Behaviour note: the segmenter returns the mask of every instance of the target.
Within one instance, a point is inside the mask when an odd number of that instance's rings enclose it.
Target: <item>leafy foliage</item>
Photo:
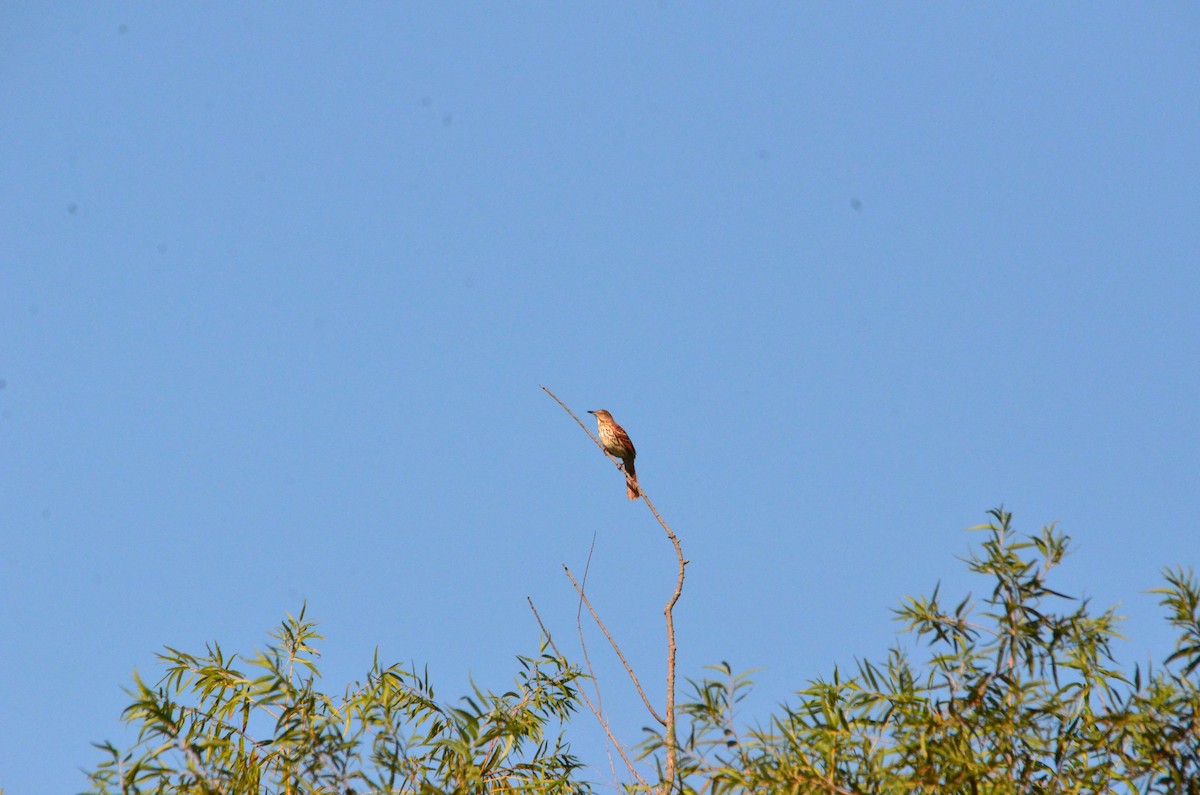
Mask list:
[[[678,776],[657,791],[717,795],[729,793],[1069,793],[1124,792],[1200,794],[1200,587],[1191,571],[1168,569],[1158,595],[1180,637],[1162,667],[1121,671],[1110,650],[1119,620],[1111,609],[1101,613],[1050,588],[1049,576],[1067,553],[1069,539],[1052,527],[1018,540],[1007,512],[995,510],[990,523],[973,529],[986,534],[980,550],[964,562],[989,583],[982,597],[947,602],[940,592],[906,599],[896,613],[906,630],[928,645],[920,661],[896,646],[881,662],[860,661],[851,677],[839,671],[810,683],[780,713],[751,728],[738,727],[734,711],[750,690],[750,678],[723,664],[709,677],[690,682],[691,694],[679,705]],[[592,791],[562,735],[579,702],[578,671],[559,656],[521,658],[515,689],[498,695],[478,691],[450,706],[436,700],[427,676],[376,661],[363,684],[356,683],[337,699],[319,692],[314,642],[321,638],[302,613],[282,624],[268,650],[248,659],[225,655],[215,643],[202,658],[169,648],[160,656],[167,673],[154,688],[137,678],[125,719],[138,727],[138,742],[126,752],[104,743],[107,759],[90,775],[94,793],[412,793],[584,793]],[[641,745],[642,758],[664,778],[665,739],[651,731]],[[257,670],[253,679],[238,669],[242,662]]]
[[[1091,793],[1095,792],[1200,793],[1200,684],[1194,674],[1200,666],[1200,588],[1191,572],[1167,571],[1167,586],[1156,590],[1182,635],[1165,668],[1126,675],[1116,667],[1109,647],[1119,621],[1111,609],[1097,615],[1046,585],[1049,572],[1065,557],[1069,539],[1051,527],[1021,542],[1016,539],[1009,514],[996,509],[989,524],[972,529],[987,532],[982,552],[966,559],[971,571],[988,577],[992,590],[977,606],[970,596],[951,605],[935,589],[931,597],[909,598],[896,613],[907,630],[928,642],[929,658],[919,665],[897,647],[881,663],[859,662],[856,674],[846,678],[838,671],[798,692],[799,700],[763,726],[739,732],[733,710],[751,685],[722,665],[718,675],[692,684],[693,696],[683,709],[692,724],[682,751],[680,790],[709,793]],[[662,735],[652,734],[643,745],[648,755],[661,751]]]
[[[168,672],[154,688],[135,676],[134,702],[124,711],[126,720],[139,726],[138,743],[125,753],[108,743],[99,746],[109,757],[90,775],[94,793],[336,793],[340,795],[359,792],[475,794],[489,792],[584,793],[590,789],[572,779],[579,764],[559,734],[553,742],[547,739],[547,728],[564,723],[575,708],[578,671],[557,657],[521,658],[516,689],[498,695],[479,691],[452,707],[437,702],[428,678],[395,665],[382,669],[377,658],[364,684],[357,683],[336,700],[318,690],[315,641],[321,639],[302,611],[272,635],[278,643],[246,662],[260,673],[252,678],[238,670],[239,658],[228,656],[214,643],[202,658],[169,648],[160,657]]]

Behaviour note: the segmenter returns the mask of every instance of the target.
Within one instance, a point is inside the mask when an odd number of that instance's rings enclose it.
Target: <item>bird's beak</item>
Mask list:
[[[588,410],[587,413],[595,415],[595,411],[592,410]]]

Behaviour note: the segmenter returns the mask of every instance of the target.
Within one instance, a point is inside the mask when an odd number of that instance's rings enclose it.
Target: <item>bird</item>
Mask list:
[[[640,495],[634,462],[636,455],[636,450],[626,431],[614,421],[609,411],[601,409],[587,412],[596,417],[600,442],[604,450],[614,457],[621,459],[626,476],[627,498],[635,501]]]

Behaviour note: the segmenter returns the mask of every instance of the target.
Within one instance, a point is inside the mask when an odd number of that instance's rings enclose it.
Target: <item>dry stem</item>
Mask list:
[[[678,572],[676,585],[664,608],[667,634],[667,683],[665,719],[660,717],[642,693],[643,699],[652,715],[665,725],[664,739],[667,757],[661,792],[665,795],[673,790],[677,768],[677,740],[675,706],[676,664],[677,649],[673,613],[674,607],[682,593],[687,563],[677,537],[658,512],[644,490],[639,483],[639,494],[674,546],[678,562]],[[567,412],[620,471],[624,472],[621,462],[606,451],[598,440],[572,410],[550,390],[542,384],[541,388]],[[592,614],[617,652],[637,686],[637,680],[612,638],[593,610]],[[583,592],[576,583],[576,588],[583,599]],[[605,731],[612,737],[608,727],[604,725]],[[598,718],[603,723],[603,718],[597,713]]]
[[[564,563],[563,567],[565,572],[575,588],[583,604],[587,606],[593,618],[602,631],[624,666],[643,702],[650,713],[659,723],[665,726],[666,722],[658,713],[651,704],[642,687],[635,673],[624,656],[619,646],[613,638],[605,625],[586,596],[585,591],[576,580],[569,568]]]
[[[588,696],[585,690],[581,687],[579,691],[584,701],[595,716],[605,732],[609,740],[616,749],[629,770],[641,785],[649,789],[649,785],[640,775],[622,746],[612,732],[606,720]],[[563,657],[549,632],[546,628],[531,598],[526,597],[545,638],[558,657]]]

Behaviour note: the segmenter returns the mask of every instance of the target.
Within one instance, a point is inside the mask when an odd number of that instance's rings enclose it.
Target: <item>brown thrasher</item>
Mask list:
[[[622,461],[627,480],[627,498],[635,501],[640,496],[634,463],[636,452],[634,446],[625,430],[613,420],[612,415],[606,410],[588,411],[597,418],[599,441],[606,452]]]

